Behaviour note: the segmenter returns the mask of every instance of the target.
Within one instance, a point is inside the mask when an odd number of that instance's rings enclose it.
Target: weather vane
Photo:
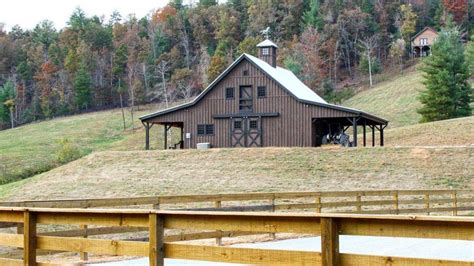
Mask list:
[[[270,31],[270,27],[268,27],[265,29],[260,31],[260,33],[264,36],[265,36],[266,39],[269,39]]]

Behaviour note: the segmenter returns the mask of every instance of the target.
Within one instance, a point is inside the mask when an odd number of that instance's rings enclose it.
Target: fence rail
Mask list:
[[[474,217],[422,216],[349,214],[313,214],[262,213],[206,212],[147,210],[102,209],[70,209],[1,207],[0,212],[0,222],[23,223],[23,234],[0,234],[0,245],[23,249],[23,259],[0,258],[0,264],[17,265],[55,265],[37,262],[37,250],[48,250],[78,252],[105,255],[116,255],[148,257],[150,265],[163,265],[164,258],[169,258],[250,264],[340,265],[364,265],[384,262],[393,265],[472,265],[474,262],[420,259],[347,254],[339,254],[339,235],[405,237],[439,239],[474,240]],[[288,251],[184,244],[166,242],[165,229],[183,229],[265,233],[288,233],[321,235],[322,252]],[[44,225],[68,225],[109,226],[125,228],[147,228],[149,241],[133,241],[45,235],[38,234],[37,226]]]

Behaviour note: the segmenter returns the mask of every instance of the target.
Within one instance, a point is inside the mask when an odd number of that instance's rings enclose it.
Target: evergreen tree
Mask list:
[[[13,83],[11,81],[7,81],[3,86],[4,87],[0,86],[0,125],[2,124],[6,124],[11,122],[11,127],[13,127],[14,126],[13,121],[13,112],[15,96],[15,92]]]
[[[86,109],[91,106],[91,99],[92,101],[91,93],[91,89],[92,83],[90,75],[85,64],[82,62],[76,74],[74,82],[74,86],[76,99],[76,104],[79,109]]]
[[[309,26],[313,27],[319,30],[320,30],[324,27],[324,22],[320,14],[320,5],[319,0],[311,0],[309,8],[311,8],[303,13],[303,21],[306,27]]]
[[[474,76],[474,35],[471,36],[471,40],[468,44],[466,48],[466,54],[468,62],[470,66],[471,77],[472,76]]]
[[[472,88],[468,82],[469,74],[468,65],[465,59],[464,49],[460,39],[460,31],[454,26],[452,21],[448,21],[447,27],[442,29],[437,40],[432,47],[432,56],[428,57],[422,70],[425,72],[425,82],[426,90],[421,93],[420,100],[423,105],[418,111],[422,116],[421,122],[426,122],[468,116],[472,113],[470,105],[472,94]]]

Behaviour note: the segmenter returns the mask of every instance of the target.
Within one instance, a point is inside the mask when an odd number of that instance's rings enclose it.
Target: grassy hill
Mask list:
[[[238,192],[332,190],[436,188],[474,188],[474,146],[461,148],[398,148],[394,147],[376,148],[323,148],[319,149],[301,148],[224,149],[168,151],[102,152],[94,153],[81,159],[26,180],[0,187],[0,196],[10,199],[38,199],[131,196],[166,194],[196,194]]]
[[[78,115],[65,117],[34,123],[8,130],[0,131],[0,184],[28,177],[32,175],[46,171],[60,165],[57,159],[58,152],[61,147],[60,140],[67,138],[78,151],[80,156],[88,154],[94,151],[109,150],[130,150],[143,149],[143,128],[138,119],[139,115],[147,113],[151,110],[156,110],[157,106],[148,106],[146,110],[138,111],[135,115],[135,130],[131,130],[131,120],[129,111],[126,111],[126,122],[128,129],[124,132],[121,113],[120,109],[111,110]],[[153,127],[151,133],[154,137],[151,143],[155,146],[162,134],[158,134],[158,127]]]
[[[343,105],[363,110],[380,116],[390,121],[389,128],[410,125],[418,123],[421,117],[416,111],[421,105],[417,98],[419,92],[425,87],[422,83],[422,74],[416,66],[406,70],[406,72],[391,79],[377,84],[372,88],[362,91],[344,102]]]

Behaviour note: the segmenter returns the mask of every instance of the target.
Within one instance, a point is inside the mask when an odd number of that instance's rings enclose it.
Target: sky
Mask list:
[[[134,14],[139,18],[145,16],[155,9],[165,6],[170,1],[166,0],[75,0],[8,0],[3,2],[0,8],[0,23],[5,23],[5,28],[8,32],[16,23],[25,29],[33,29],[37,23],[45,19],[53,21],[56,29],[60,29],[66,26],[66,23],[75,8],[80,7],[85,11],[88,16],[97,15],[105,15],[106,20],[114,10],[119,11],[124,18],[129,14]]]

